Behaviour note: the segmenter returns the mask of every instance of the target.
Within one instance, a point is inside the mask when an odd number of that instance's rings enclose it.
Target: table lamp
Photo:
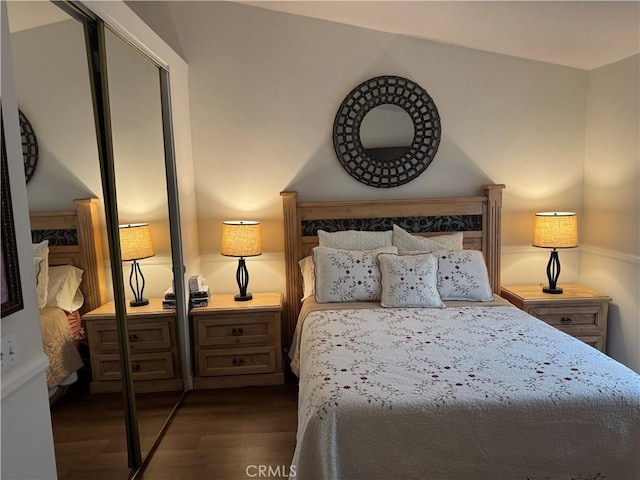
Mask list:
[[[221,254],[226,256],[239,257],[239,262],[236,277],[239,289],[239,294],[234,297],[236,301],[247,301],[252,299],[252,294],[247,292],[247,288],[249,280],[249,275],[244,258],[248,257],[261,255],[261,245],[260,224],[256,221],[224,221],[223,226],[222,233]]]
[[[557,249],[562,248],[574,248],[578,246],[578,236],[577,217],[576,213],[570,212],[541,212],[535,214],[533,240],[532,245],[536,247],[552,249],[549,261],[547,265],[547,274],[549,282],[548,287],[543,287],[543,292],[553,294],[562,294],[564,289],[557,287],[557,282],[561,268]]]
[[[129,281],[134,297],[130,302],[131,307],[136,307],[146,305],[149,303],[148,299],[143,298],[143,293],[145,285],[145,280],[139,265],[138,260],[151,257],[155,255],[150,232],[149,224],[145,223],[139,223],[135,224],[119,225],[119,231],[121,250],[121,257],[122,261],[132,261],[132,266]]]

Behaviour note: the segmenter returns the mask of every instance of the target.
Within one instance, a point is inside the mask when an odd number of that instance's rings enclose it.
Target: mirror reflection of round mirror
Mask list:
[[[31,124],[21,110],[19,110],[19,117],[21,133],[24,165],[26,182],[27,184],[31,179],[35,172],[39,156],[38,149],[38,145],[34,130]]]
[[[414,139],[414,124],[409,114],[402,108],[392,104],[382,104],[369,111],[362,120],[360,128],[360,134],[361,142],[366,152],[374,159],[381,162],[397,159],[401,157],[409,151]]]

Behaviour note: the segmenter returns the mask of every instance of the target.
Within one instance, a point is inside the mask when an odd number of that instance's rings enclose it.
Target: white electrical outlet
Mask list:
[[[16,335],[14,331],[10,331],[5,334],[1,336],[0,354],[1,362],[1,371],[3,372],[8,369],[12,367],[16,364],[17,359],[16,352],[17,351],[16,344]]]

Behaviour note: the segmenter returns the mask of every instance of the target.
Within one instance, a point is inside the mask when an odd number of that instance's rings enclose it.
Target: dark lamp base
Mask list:
[[[563,293],[563,289],[561,288],[555,288],[543,287],[542,291],[545,293],[554,294],[561,294]]]
[[[252,295],[253,294],[249,293],[245,295],[238,294],[234,296],[234,300],[237,301],[247,301],[252,300]]]
[[[130,306],[135,307],[144,306],[149,304],[149,300],[144,298],[142,298],[142,299],[138,301],[136,300],[131,300],[130,302]]]

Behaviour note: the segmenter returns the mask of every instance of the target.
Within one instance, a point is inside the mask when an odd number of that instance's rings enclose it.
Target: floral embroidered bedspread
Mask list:
[[[466,306],[441,309],[400,308],[337,309],[310,312],[299,329],[300,387],[297,444],[292,466],[296,479],[520,479],[640,479],[640,376],[606,355],[511,306]]]

